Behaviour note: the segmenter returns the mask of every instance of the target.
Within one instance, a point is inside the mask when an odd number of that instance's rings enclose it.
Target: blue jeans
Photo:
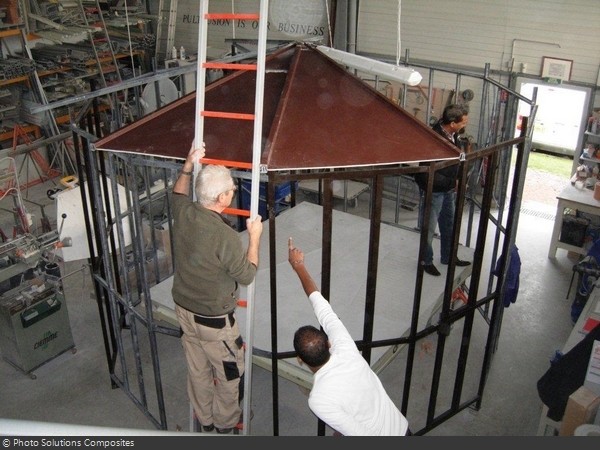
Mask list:
[[[437,227],[439,226],[440,236],[440,262],[443,264],[449,264],[453,235],[453,225],[456,206],[456,191],[452,190],[445,192],[433,192],[431,198],[431,212],[424,263],[429,264],[433,264],[433,254],[432,241]],[[421,191],[421,196],[419,218],[419,225],[422,229],[422,216],[424,209],[424,193]]]

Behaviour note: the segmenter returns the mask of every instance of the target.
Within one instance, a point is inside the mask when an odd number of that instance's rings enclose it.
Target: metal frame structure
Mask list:
[[[337,169],[326,168],[266,169],[269,224],[271,299],[273,346],[270,352],[273,390],[273,435],[279,435],[279,362],[296,355],[277,351],[277,273],[274,254],[276,234],[275,188],[279,183],[308,179],[319,179],[322,183],[323,226],[321,289],[326,298],[330,293],[330,272],[333,265],[331,242],[333,201],[332,185],[335,180],[361,179],[370,184],[370,226],[365,318],[363,337],[356,343],[369,363],[373,349],[380,347],[407,349],[404,371],[396,375],[402,387],[402,412],[410,418],[414,434],[424,434],[468,407],[478,409],[482,403],[487,377],[501,330],[506,279],[510,258],[504,258],[502,266],[493,271],[499,255],[507,255],[515,242],[521,198],[530,147],[530,130],[525,119],[522,136],[515,138],[506,137],[510,129],[499,124],[512,122],[518,101],[532,102],[495,81],[486,74],[478,76],[486,93],[481,103],[492,102],[495,118],[482,116],[479,136],[488,135],[475,152],[460,156],[460,160],[438,160],[424,166],[400,164],[385,164]],[[181,156],[173,155],[162,157],[132,152],[96,151],[97,119],[91,113],[79,123],[72,124],[78,157],[79,179],[89,185],[89,196],[81,200],[92,205],[93,215],[87,224],[93,275],[105,345],[111,383],[121,388],[158,428],[167,429],[160,368],[162,359],[157,344],[161,335],[178,336],[179,330],[159,325],[154,315],[149,286],[171,276],[171,270],[160,259],[156,225],[165,228],[170,242],[170,190],[182,161]],[[409,333],[394,339],[373,340],[373,316],[377,278],[377,267],[382,219],[383,181],[386,177],[409,176],[418,172],[427,172],[430,180],[425,198],[425,218],[429,217],[428,199],[432,191],[432,175],[434,171],[450,164],[460,164],[457,212],[469,205],[468,238],[475,240],[473,270],[468,286],[468,301],[461,309],[453,310],[452,304],[454,261],[449,264],[439,319],[420,329],[417,323],[423,282],[422,266],[415,273],[416,287],[413,297],[413,324]],[[428,396],[426,417],[412,417],[417,349],[427,338],[436,340],[437,347]],[[465,383],[472,371],[468,353],[473,342],[473,324],[481,315],[489,326],[478,367],[477,392],[465,394]],[[445,350],[451,330],[461,328],[462,336],[458,360],[452,364],[452,397],[447,407],[438,405],[440,390],[448,376]],[[118,191],[104,182],[111,179],[123,185],[128,193],[127,210],[111,210],[110,196],[119,197]],[[480,165],[485,167],[485,183],[477,189],[472,183],[467,187],[470,169]],[[462,215],[457,213],[453,250],[457,249]],[[130,226],[132,243],[127,253],[123,226],[126,222]],[[420,260],[424,254],[426,234],[420,233]],[[511,182],[511,157],[516,147],[516,162]],[[464,74],[456,73],[457,89]],[[319,434],[324,434],[324,424],[319,422]],[[148,381],[154,382],[152,391],[146,388]],[[421,229],[427,230],[427,218]],[[149,223],[149,235],[143,228]],[[240,179],[249,174],[237,173]],[[153,214],[158,204],[159,215]]]

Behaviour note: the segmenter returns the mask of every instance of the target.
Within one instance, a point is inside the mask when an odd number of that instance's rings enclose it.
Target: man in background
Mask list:
[[[433,189],[431,200],[431,212],[427,237],[427,247],[423,264],[425,272],[436,277],[441,274],[433,262],[433,251],[432,242],[438,225],[440,233],[440,263],[445,265],[449,264],[454,230],[454,220],[456,208],[456,198],[457,178],[459,165],[455,164],[438,170],[434,172]],[[463,105],[453,104],[445,107],[441,119],[431,128],[454,145],[459,146],[458,138],[468,124],[468,108]],[[423,224],[424,194],[427,189],[427,174],[423,173],[415,174],[415,180],[421,191],[420,218],[419,222]],[[467,266],[472,263],[457,258],[456,266]]]

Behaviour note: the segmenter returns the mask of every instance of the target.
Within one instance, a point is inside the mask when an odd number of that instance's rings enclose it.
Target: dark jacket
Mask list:
[[[598,324],[578,343],[569,351],[556,361],[552,362],[550,367],[538,381],[537,384],[538,393],[542,402],[548,407],[547,417],[555,421],[562,420],[568,401],[569,396],[584,384],[587,369],[594,341],[600,339],[600,324]]]
[[[249,285],[254,279],[257,269],[247,258],[247,252],[242,243],[239,233],[223,220],[222,216],[201,206],[198,202],[193,202],[187,195],[173,194],[173,240],[175,261],[172,293],[174,302],[178,305],[196,314],[207,316],[217,316],[233,312],[237,304],[238,294],[238,284]]]
[[[452,165],[436,171],[434,175],[433,192],[447,192],[455,189],[459,166],[458,164]],[[425,191],[427,187],[427,173],[417,173],[414,177],[416,183],[421,190]],[[445,138],[446,135],[442,129],[440,121],[439,121],[431,128]],[[455,137],[452,143],[458,146]],[[424,165],[430,163],[421,163]]]

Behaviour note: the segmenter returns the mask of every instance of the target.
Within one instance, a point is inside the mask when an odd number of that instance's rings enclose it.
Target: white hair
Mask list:
[[[233,180],[229,169],[223,166],[215,165],[207,165],[202,168],[198,174],[195,183],[195,191],[197,199],[201,205],[206,206],[214,205],[217,201],[219,195],[226,192],[232,188]]]

